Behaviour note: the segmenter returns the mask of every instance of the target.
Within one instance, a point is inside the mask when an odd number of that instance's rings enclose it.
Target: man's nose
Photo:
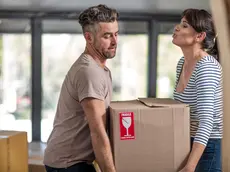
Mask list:
[[[112,44],[115,45],[117,44],[117,36],[114,35],[112,38]]]

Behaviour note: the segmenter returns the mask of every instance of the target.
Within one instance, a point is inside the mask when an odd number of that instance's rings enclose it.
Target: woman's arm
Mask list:
[[[213,128],[214,113],[215,95],[215,91],[218,84],[220,84],[221,72],[220,68],[213,62],[204,62],[198,66],[196,73],[195,81],[197,92],[197,113],[199,121],[199,125],[194,140],[191,152],[188,159],[187,163],[184,169],[182,169],[186,172],[191,172],[195,171],[195,169],[204,151],[209,138]]]
[[[182,171],[180,172],[194,172],[199,161],[199,160],[203,153],[205,149],[205,145],[195,142],[194,141],[192,148],[192,150],[190,154],[186,165]]]

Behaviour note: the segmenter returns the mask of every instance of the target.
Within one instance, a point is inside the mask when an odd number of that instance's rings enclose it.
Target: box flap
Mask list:
[[[186,107],[189,105],[180,102],[173,99],[167,98],[138,98],[138,102],[139,101],[149,107]]]
[[[9,137],[15,135],[23,133],[27,133],[25,131],[21,131],[7,130],[0,130],[0,136],[5,136]]]
[[[0,134],[0,139],[5,139],[9,137],[4,135],[1,136]]]

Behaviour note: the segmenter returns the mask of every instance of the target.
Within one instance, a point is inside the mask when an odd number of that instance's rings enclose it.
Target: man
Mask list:
[[[116,10],[103,5],[99,5],[88,8],[79,15],[79,22],[82,27],[84,36],[86,41],[86,46],[85,50],[82,54],[72,66],[66,76],[61,89],[58,105],[54,122],[53,130],[47,142],[47,147],[45,151],[44,162],[47,172],[55,171],[66,172],[95,172],[92,162],[96,159],[102,172],[115,172],[110,143],[106,131],[106,111],[110,103],[112,94],[112,84],[110,70],[105,66],[106,60],[114,57],[116,53],[118,29],[118,21],[117,23],[118,14]]]

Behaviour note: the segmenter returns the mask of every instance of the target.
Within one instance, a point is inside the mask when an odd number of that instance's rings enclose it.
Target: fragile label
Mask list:
[[[123,112],[121,113],[120,114],[120,139],[123,140],[130,140],[135,139],[134,122],[134,113],[132,112]]]

